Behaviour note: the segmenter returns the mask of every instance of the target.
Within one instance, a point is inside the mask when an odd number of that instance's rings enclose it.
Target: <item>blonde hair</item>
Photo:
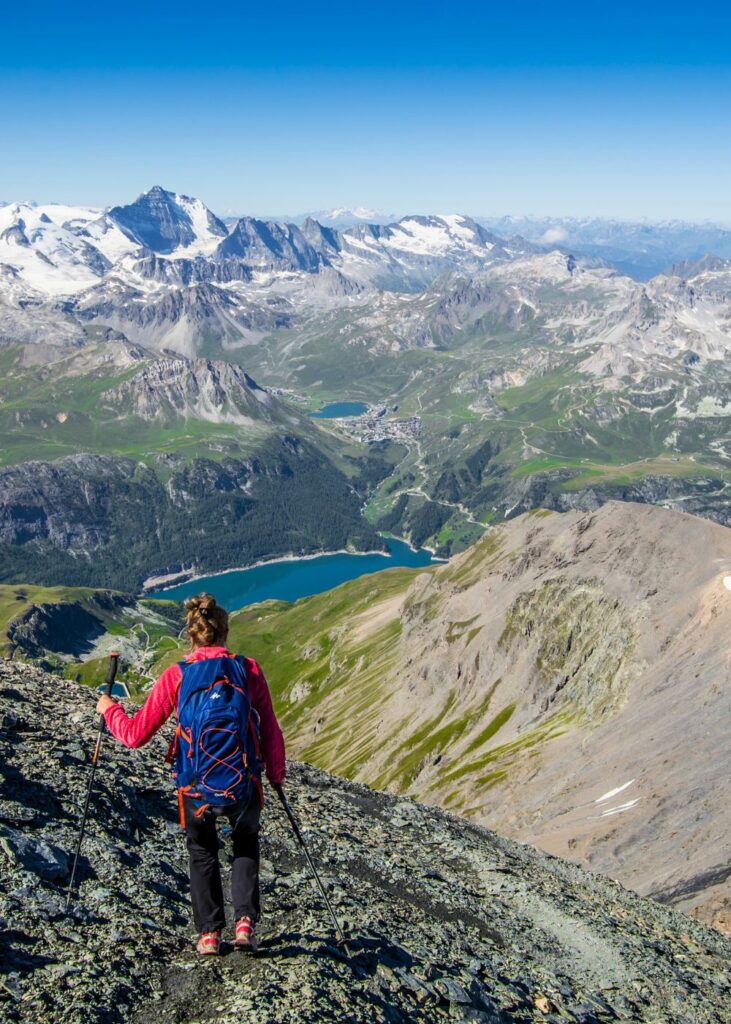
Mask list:
[[[187,627],[188,634],[193,648],[225,644],[228,635],[229,619],[228,613],[225,609],[218,605],[214,596],[207,593],[202,593],[185,600]]]

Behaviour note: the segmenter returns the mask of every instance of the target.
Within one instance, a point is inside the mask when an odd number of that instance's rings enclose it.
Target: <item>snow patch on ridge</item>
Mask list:
[[[609,791],[595,800],[595,804],[601,804],[624,791],[637,780],[633,779],[616,788]]]

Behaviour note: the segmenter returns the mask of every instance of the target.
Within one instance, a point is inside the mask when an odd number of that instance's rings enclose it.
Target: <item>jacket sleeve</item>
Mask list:
[[[282,731],[273,708],[270,690],[260,666],[252,659],[245,659],[245,663],[249,685],[249,692],[252,705],[259,715],[260,721],[260,741],[267,777],[272,784],[282,783],[286,776],[286,762],[285,745]]]
[[[129,717],[121,705],[116,704],[107,709],[104,716],[106,724],[110,732],[115,738],[128,747],[137,748],[145,745],[167,720],[176,706],[177,692],[181,677],[180,667],[176,664],[165,670],[155,683],[146,701],[136,713]]]

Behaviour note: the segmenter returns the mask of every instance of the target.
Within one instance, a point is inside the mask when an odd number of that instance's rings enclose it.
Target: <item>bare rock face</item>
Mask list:
[[[244,217],[239,220],[230,233],[218,246],[215,254],[217,258],[238,257],[245,260],[248,265],[260,269],[284,269],[294,271],[300,270],[310,273],[316,272],[320,267],[328,265],[324,235],[316,240],[310,231],[310,238],[294,224],[283,224],[270,221],[263,221],[250,217]]]
[[[731,634],[731,596],[723,581],[731,571],[731,531],[693,516],[639,504],[610,502],[595,511],[556,514],[541,509],[499,526],[447,565],[423,573],[380,599],[375,588],[364,611],[349,606],[345,592],[330,617],[313,620],[309,644],[328,655],[294,665],[291,686],[311,684],[308,709],[295,702],[284,712],[298,755],[346,776],[442,806],[555,854],[567,857],[727,928],[731,906],[731,784],[728,773],[728,724],[731,714],[728,639]],[[285,612],[266,618],[267,632],[281,637],[290,628]]]
[[[94,639],[104,634],[106,630],[99,613],[134,606],[134,596],[127,594],[121,594],[110,591],[99,591],[89,597],[89,607],[73,602],[51,602],[31,605],[25,612],[11,621],[7,628],[8,650],[11,658],[17,655],[25,659],[35,660],[44,658],[48,652],[61,651],[76,655],[90,650]],[[16,590],[16,598],[23,594],[23,587]]]
[[[2,496],[0,500],[0,542],[12,546],[40,543],[65,551],[71,550],[84,557],[111,541],[114,530],[112,507],[120,508],[120,494],[125,493],[128,503],[123,514],[130,516],[140,513],[151,495],[159,499],[163,492],[152,471],[129,460],[99,455],[82,454],[67,457],[54,462],[28,462],[2,470]]]
[[[134,279],[118,279],[105,280],[102,286],[89,288],[75,305],[75,313],[81,321],[97,326],[109,326],[121,332],[132,341],[149,344],[156,349],[171,349],[183,355],[196,356],[200,348],[194,338],[202,335],[233,343],[260,338],[273,330],[289,327],[293,321],[291,308],[285,299],[262,304],[232,295],[226,289],[208,281],[187,286],[174,284],[151,294]]]
[[[171,416],[252,426],[256,420],[273,421],[276,417],[270,409],[277,404],[269,392],[262,388],[239,366],[223,362],[199,359],[191,361],[181,358],[161,358],[147,364],[136,375],[106,392],[103,398],[145,420],[164,419]]]
[[[730,943],[722,935],[572,865],[433,809],[340,780],[305,765],[290,762],[287,789],[348,939],[347,950],[337,947],[330,921],[288,824],[275,799],[264,810],[263,829],[261,954],[254,960],[224,945],[224,956],[212,963],[194,955],[187,894],[186,855],[164,754],[167,736],[156,737],[149,747],[133,752],[105,739],[80,863],[78,893],[65,911],[66,887],[88,776],[95,731],[93,692],[26,666],[0,660],[0,1018],[16,1024],[179,1023],[183,1021],[320,1022],[434,1024],[445,1019],[499,1024],[636,1022],[687,1021],[696,1024],[726,1024],[731,1006]],[[229,869],[224,851],[224,889],[229,887]]]

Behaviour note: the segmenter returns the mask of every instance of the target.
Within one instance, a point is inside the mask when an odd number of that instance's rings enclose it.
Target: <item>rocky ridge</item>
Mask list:
[[[268,807],[263,826],[263,942],[257,958],[227,954],[215,962],[197,962],[190,946],[184,850],[163,759],[164,737],[133,753],[108,740],[104,749],[81,865],[79,894],[66,914],[63,894],[86,782],[94,730],[92,693],[26,666],[0,661],[0,912],[1,924],[0,1013],[9,1023],[84,1024],[203,1022],[435,1022],[447,1019],[502,1024],[540,1021],[597,1024],[616,1020],[724,1024],[731,1010],[730,944],[726,938],[600,877],[432,809],[339,780],[304,765],[291,764],[288,790],[322,868],[326,886],[349,935],[348,953],[337,948],[319,897],[314,893],[302,858],[278,807]]]
[[[168,357],[153,360],[145,364],[137,374],[104,392],[102,398],[110,404],[144,420],[185,418],[214,423],[231,423],[252,427],[259,420],[300,425],[301,420],[277,402],[267,390],[261,387],[239,366],[220,361]]]

